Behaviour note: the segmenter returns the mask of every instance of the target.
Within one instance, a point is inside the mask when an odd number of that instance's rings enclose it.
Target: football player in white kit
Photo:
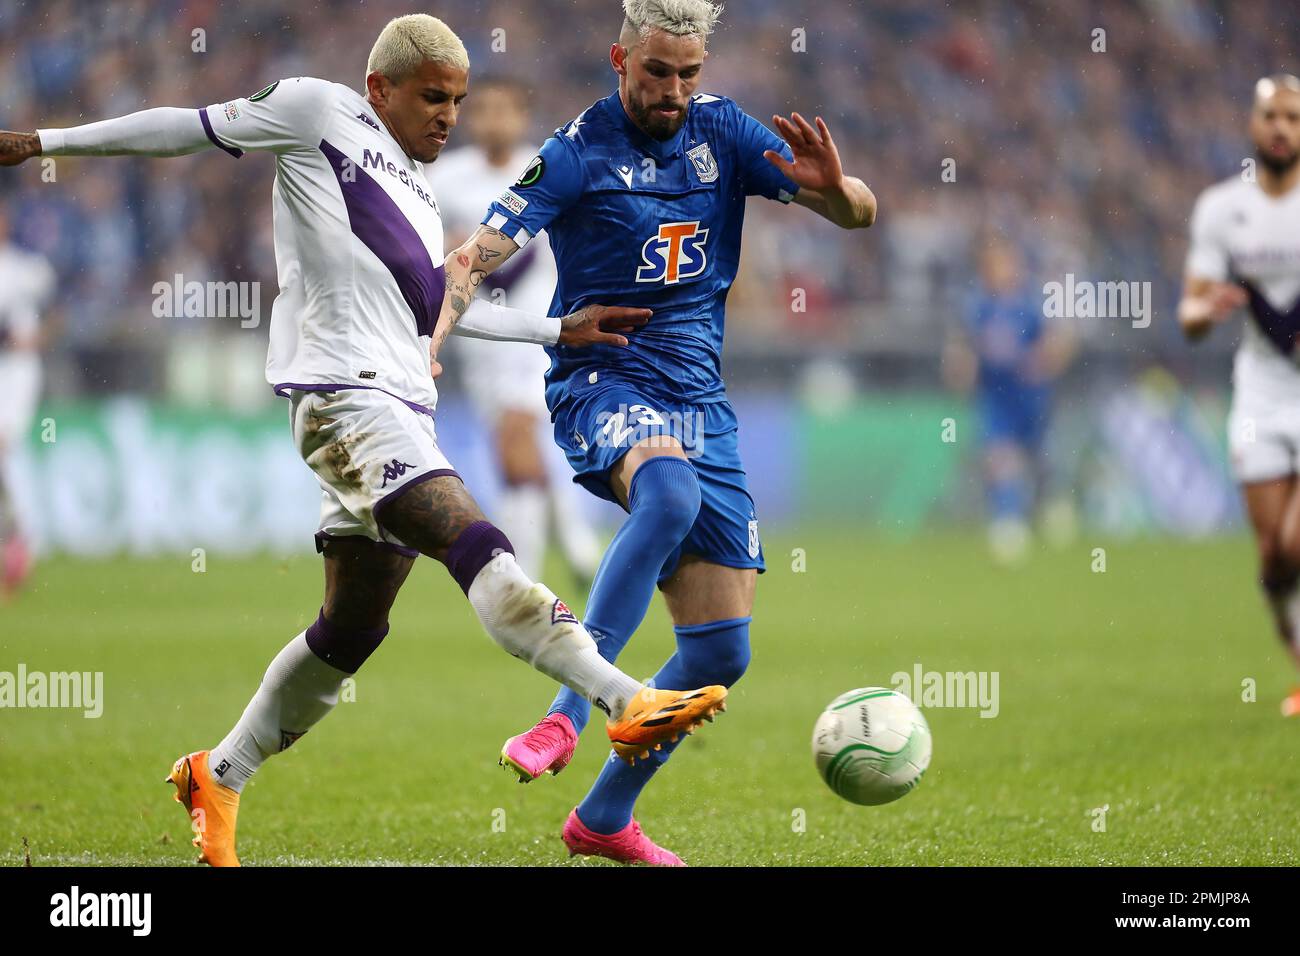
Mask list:
[[[1257,153],[1254,176],[1236,175],[1205,190],[1198,199],[1191,218],[1191,240],[1178,316],[1186,336],[1197,341],[1215,326],[1245,312],[1246,322],[1234,363],[1232,405],[1228,423],[1230,459],[1257,539],[1261,581],[1282,639],[1300,667],[1300,408],[1300,187],[1300,79],[1286,74],[1258,80],[1248,128]],[[1283,700],[1282,711],[1287,716],[1300,715],[1300,689]]]
[[[9,223],[4,209],[0,206],[0,382],[4,383],[5,397],[0,406],[0,584],[0,598],[7,600],[21,585],[31,570],[31,556],[15,494],[14,461],[31,425],[41,388],[40,337],[39,317],[41,308],[53,292],[55,281],[54,269],[43,256],[21,249],[9,241]]]
[[[341,687],[387,635],[389,609],[419,553],[442,561],[461,586],[489,635],[508,652],[586,697],[608,715],[609,736],[625,759],[688,732],[723,707],[724,687],[666,692],[644,687],[603,660],[588,632],[554,594],[522,573],[506,536],[486,519],[438,447],[432,414],[437,399],[428,340],[444,299],[443,230],[423,169],[444,147],[468,88],[468,57],[460,40],[440,19],[414,14],[389,22],[370,51],[363,95],[346,86],[306,77],[282,80],[249,97],[196,109],[157,108],[86,126],[28,134],[0,132],[0,165],[14,165],[37,155],[180,155],[215,146],[236,158],[248,149],[270,151],[277,159],[272,197],[279,292],[272,309],[267,379],[289,401],[294,441],[323,488],[318,548],[324,555],[325,597],[318,619],[281,649],[234,729],[215,747],[178,758],[168,778],[195,822],[203,862],[236,866],[235,827],[240,791],[266,758],[287,748],[334,707]],[[478,334],[543,342],[627,344],[625,338],[601,327],[631,327],[646,311],[596,307],[553,320],[479,301]]]
[[[580,510],[578,489],[567,477],[568,466],[559,448],[550,439],[550,414],[545,402],[543,377],[551,361],[538,344],[460,338],[456,351],[465,375],[467,391],[481,421],[491,429],[491,448],[504,490],[495,508],[502,528],[513,544],[517,561],[527,574],[539,575],[550,530],[573,575],[589,585],[601,559],[601,543]],[[449,247],[456,247],[477,229],[485,209],[512,184],[538,150],[524,139],[529,127],[527,91],[520,82],[499,76],[476,78],[464,119],[474,144],[447,152],[429,169],[430,182],[440,203],[444,223],[454,238]],[[556,281],[555,261],[547,242],[535,242],[484,281],[490,301],[544,315],[549,309]],[[549,434],[539,440],[543,427]]]

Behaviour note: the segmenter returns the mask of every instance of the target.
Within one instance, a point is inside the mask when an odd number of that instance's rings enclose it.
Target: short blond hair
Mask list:
[[[425,62],[445,64],[464,70],[469,70],[469,58],[462,41],[441,19],[425,14],[411,14],[391,19],[380,33],[368,57],[367,75],[377,72],[398,84],[416,71]]]
[[[643,40],[649,31],[657,29],[676,36],[697,36],[706,41],[713,31],[723,10],[722,6],[707,0],[623,0],[624,30],[633,32]]]

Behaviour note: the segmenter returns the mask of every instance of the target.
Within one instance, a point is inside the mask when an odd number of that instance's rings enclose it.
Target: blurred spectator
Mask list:
[[[751,204],[746,261],[737,284],[731,333],[735,338],[793,343],[810,334],[844,345],[868,341],[872,325],[886,320],[925,347],[955,310],[971,275],[971,239],[988,224],[1036,252],[1031,288],[1070,272],[1082,277],[1149,280],[1166,313],[1176,292],[1191,201],[1202,187],[1239,170],[1248,150],[1242,131],[1254,79],[1292,63],[1300,8],[1277,0],[1231,4],[1224,0],[1046,0],[1032,5],[1005,0],[813,0],[799,5],[749,0],[727,5],[705,72],[704,89],[732,96],[760,120],[791,109],[826,118],[850,172],[864,177],[880,198],[880,222],[869,234],[837,232],[802,213]],[[0,128],[73,125],[154,105],[196,106],[246,95],[285,75],[310,74],[360,87],[371,40],[389,17],[411,11],[406,0],[247,0],[126,0],[94,5],[65,0],[0,0]],[[150,288],[182,269],[187,279],[260,280],[267,305],[276,285],[268,243],[270,158],[250,155],[239,161],[215,152],[166,161],[59,162],[56,182],[45,181],[40,163],[0,176],[0,201],[11,211],[17,241],[50,257],[60,274],[58,307],[69,317],[63,348],[121,342],[164,348],[159,322],[174,335],[192,334],[194,324],[152,317]],[[615,86],[606,56],[621,19],[618,0],[464,0],[444,12],[466,42],[476,71],[516,75],[530,86],[538,141]],[[1160,323],[1134,346],[1157,353],[1177,348],[1173,323]],[[798,288],[806,292],[806,312],[787,307]],[[264,334],[226,325],[217,335]]]

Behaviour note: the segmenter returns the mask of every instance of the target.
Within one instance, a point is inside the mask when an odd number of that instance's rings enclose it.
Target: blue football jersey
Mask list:
[[[966,326],[978,359],[978,380],[981,388],[1011,396],[1041,388],[1044,384],[1031,381],[1030,366],[1039,343],[1046,333],[1041,302],[1030,290],[1022,290],[1014,294],[1004,295],[981,293],[973,297],[966,316]]]
[[[493,203],[483,221],[523,245],[541,230],[548,232],[559,275],[549,314],[560,316],[592,303],[654,309],[647,326],[628,335],[629,347],[547,348],[553,362],[547,376],[547,401],[552,410],[564,399],[570,377],[600,369],[639,384],[668,399],[696,403],[725,401],[721,370],[726,296],[738,268],[746,196],[757,195],[788,203],[799,189],[762,155],[768,148],[792,159],[789,145],[726,97],[695,93],[680,131],[669,141],[658,141],[639,130],[627,116],[617,92],[597,102],[549,138],[515,184]]]

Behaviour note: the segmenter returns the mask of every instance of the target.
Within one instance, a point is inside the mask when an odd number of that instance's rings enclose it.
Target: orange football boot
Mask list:
[[[689,691],[661,690],[645,686],[634,696],[618,719],[607,720],[607,733],[617,754],[630,765],[638,757],[647,758],[651,749],[660,750],[664,743],[671,743],[692,732],[704,721],[712,721],[715,714],[725,710],[726,688],[719,684]]]
[[[165,780],[176,786],[175,800],[183,804],[191,817],[191,825],[196,835],[192,842],[201,849],[200,861],[215,867],[240,866],[235,850],[236,823],[240,794],[214,781],[208,767],[208,750],[195,752],[177,759],[171,772]]]

